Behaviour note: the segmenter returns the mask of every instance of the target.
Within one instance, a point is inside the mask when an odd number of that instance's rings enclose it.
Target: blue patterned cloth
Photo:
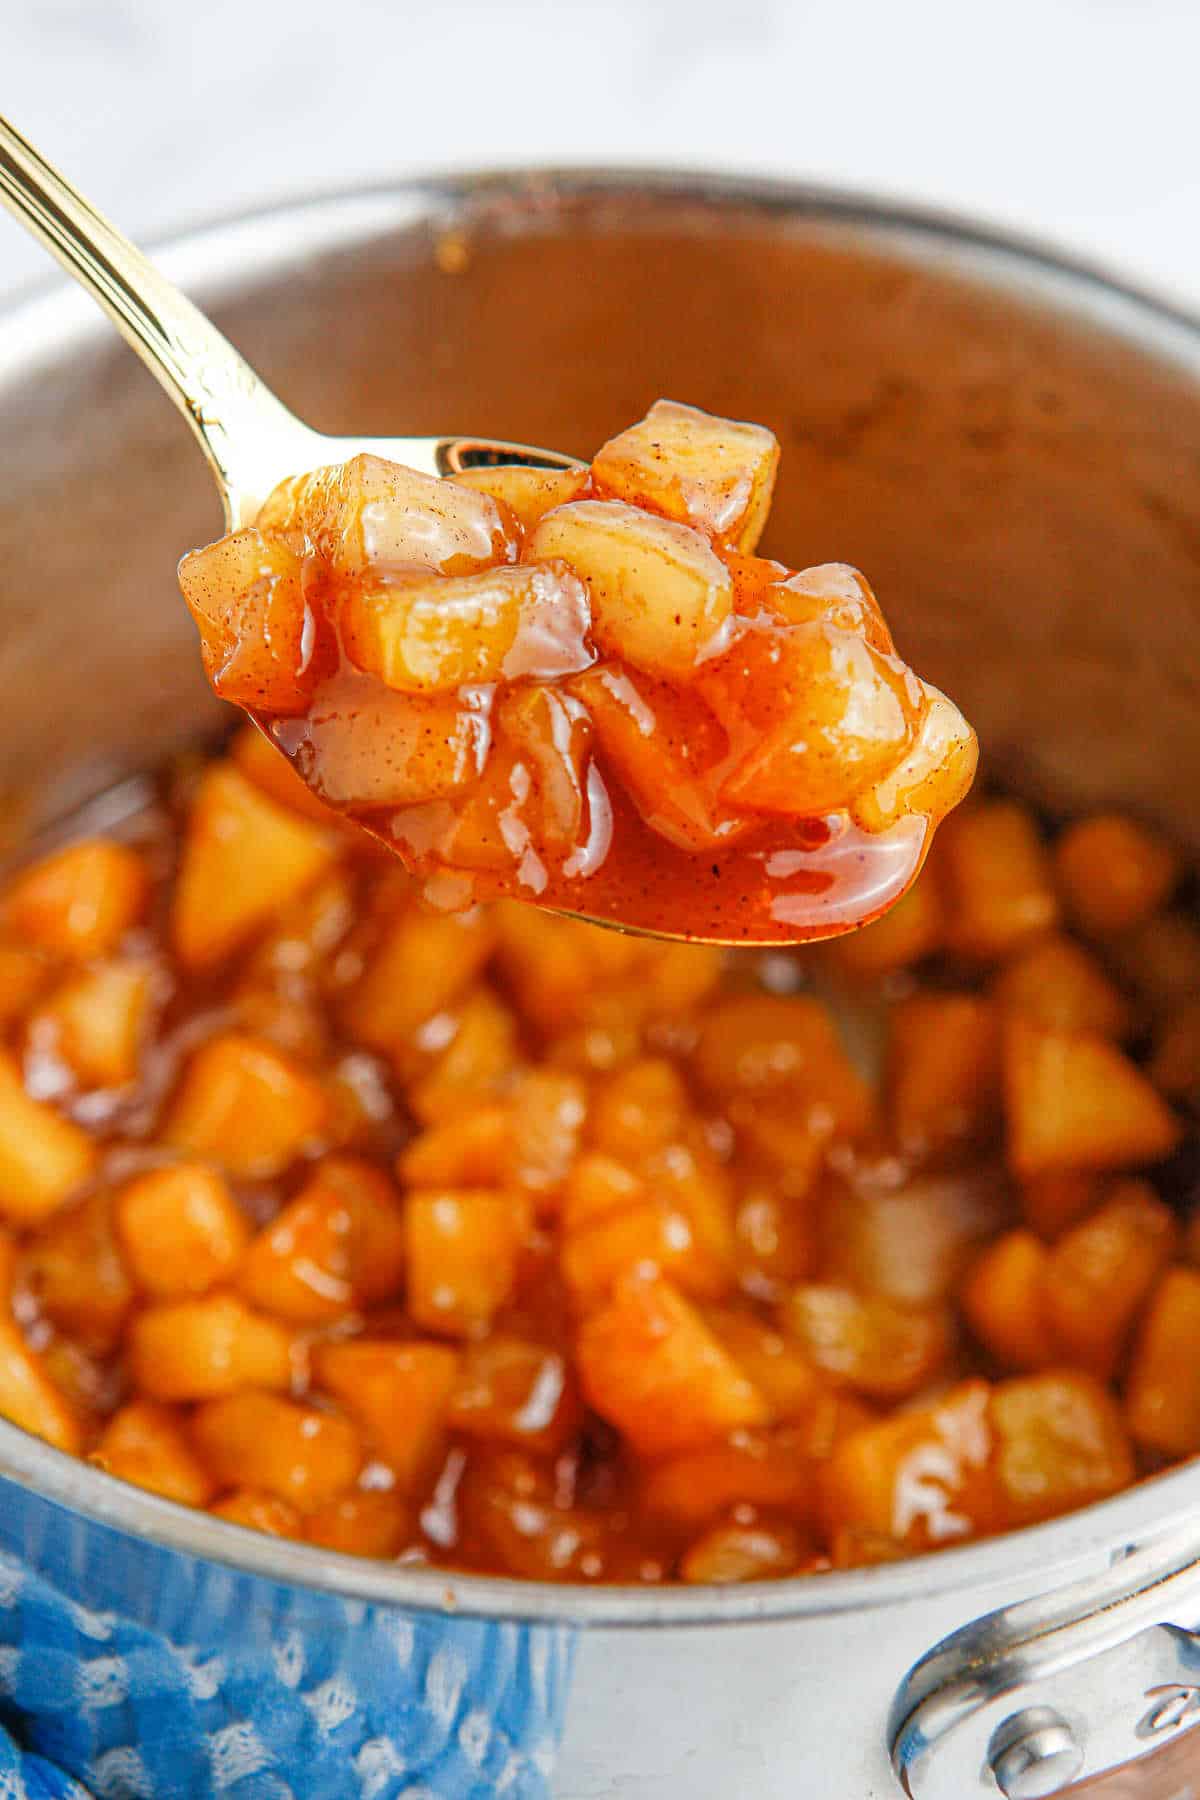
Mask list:
[[[547,1800],[570,1676],[572,1633],[566,1629],[407,1612],[275,1583],[164,1548],[88,1520],[0,1477],[0,1727],[0,1800],[486,1800]]]

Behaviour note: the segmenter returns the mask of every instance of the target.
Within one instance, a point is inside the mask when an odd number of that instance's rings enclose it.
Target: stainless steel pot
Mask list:
[[[814,190],[699,177],[537,173],[426,182],[310,202],[199,232],[162,253],[167,271],[193,291],[291,406],[324,431],[481,430],[585,453],[662,392],[773,425],[784,445],[774,544],[798,564],[845,557],[871,572],[906,654],[965,704],[994,770],[1056,807],[1116,802],[1162,820],[1200,849],[1200,327],[1084,268],[967,225]],[[766,1800],[823,1795],[883,1800],[903,1781],[916,1800],[1044,1795],[1126,1763],[1087,1792],[1175,1800],[1200,1794],[1200,1739],[1186,1739],[1200,1707],[1200,1468],[1170,1473],[1089,1511],[1012,1537],[859,1573],[723,1591],[547,1588],[376,1566],[245,1533],[128,1488],[0,1425],[0,1548],[61,1586],[88,1580],[153,1624],[165,1554],[200,1588],[222,1577],[250,1594],[284,1596],[302,1632],[354,1631],[364,1616],[448,1629],[466,1619],[525,1622],[563,1675],[574,1634],[574,1673],[555,1791],[571,1800]],[[202,684],[192,630],[172,590],[177,554],[220,529],[206,471],[159,392],[74,294],[57,292],[8,312],[0,332],[0,810],[13,841],[221,720]],[[501,1784],[452,1785],[435,1792],[502,1792]]]

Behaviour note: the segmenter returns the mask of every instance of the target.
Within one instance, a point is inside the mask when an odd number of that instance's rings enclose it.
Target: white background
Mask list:
[[[812,176],[948,206],[1051,237],[1195,305],[1200,304],[1200,0],[657,0],[209,0],[0,0],[0,107],[130,232],[148,236],[258,201],[405,171],[522,161],[669,163]],[[42,277],[44,255],[0,218],[0,292]]]

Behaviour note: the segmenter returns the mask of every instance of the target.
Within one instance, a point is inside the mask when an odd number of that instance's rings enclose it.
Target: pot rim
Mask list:
[[[1200,1502],[1200,1462],[1168,1471],[1103,1502],[1041,1525],[877,1567],[730,1587],[653,1587],[552,1584],[371,1561],[257,1533],[128,1485],[0,1419],[0,1474],[88,1518],[168,1550],[198,1557],[280,1584],[415,1610],[561,1625],[677,1626],[795,1619],[890,1607],[969,1587],[974,1592],[1037,1571],[1043,1587],[1072,1564],[1194,1522]],[[308,196],[212,219],[154,245],[157,258],[174,280],[212,294],[242,288],[278,266],[441,216],[448,223],[481,206],[483,219],[551,220],[566,204],[643,201],[721,213],[783,217],[864,243],[1051,307],[1200,376],[1200,314],[1035,238],[978,223],[963,215],[820,184],[695,170],[579,166],[514,168],[419,175]],[[87,298],[63,278],[20,288],[0,304],[0,409],[4,384],[110,330]]]

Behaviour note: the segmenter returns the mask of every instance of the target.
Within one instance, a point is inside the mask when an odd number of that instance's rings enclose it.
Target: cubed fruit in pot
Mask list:
[[[599,648],[643,669],[674,679],[688,679],[703,656],[710,653],[732,611],[732,583],[728,572],[704,537],[690,528],[617,501],[584,500],[555,509],[540,520],[527,540],[526,557],[540,561],[562,559],[584,580],[589,593],[594,637]]]
[[[70,961],[82,961],[111,953],[128,930],[139,922],[146,908],[149,884],[143,857],[132,846],[102,838],[80,840],[37,861],[15,874],[0,899],[0,916],[9,930],[25,944]]]
[[[593,478],[598,489],[705,531],[741,552],[752,552],[763,531],[770,508],[779,460],[779,447],[773,433],[761,426],[722,418],[670,400],[658,400],[644,419],[607,442],[592,461]]]
[[[1146,1076],[1108,1040],[1093,1033],[1051,1032],[1014,1018],[1006,1028],[1004,1058],[1009,1163],[1022,1178],[1075,1169],[1115,1170],[1153,1163],[1168,1155],[1180,1141],[1181,1125]]]

